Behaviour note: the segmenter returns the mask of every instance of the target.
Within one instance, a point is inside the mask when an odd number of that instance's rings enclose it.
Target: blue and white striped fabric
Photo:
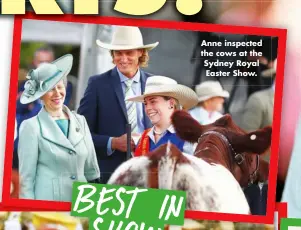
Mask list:
[[[131,128],[133,133],[137,133],[138,131],[137,120],[136,103],[131,101],[127,101],[126,99],[126,106],[128,117],[128,121],[131,125]],[[134,93],[132,89],[132,85],[133,81],[132,79],[127,79],[129,80],[125,81],[126,86],[125,93],[125,98],[127,98],[131,96],[134,96]]]

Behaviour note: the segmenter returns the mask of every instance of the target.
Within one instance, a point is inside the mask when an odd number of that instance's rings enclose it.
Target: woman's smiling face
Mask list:
[[[161,124],[170,120],[170,117],[173,111],[174,111],[173,106],[171,100],[166,100],[164,97],[160,96],[149,96],[144,99],[145,109],[146,113],[153,125],[160,124]]]
[[[43,100],[45,106],[48,111],[54,111],[61,110],[63,106],[64,100],[65,102],[66,88],[62,79],[53,89],[49,91],[44,95],[40,98]]]

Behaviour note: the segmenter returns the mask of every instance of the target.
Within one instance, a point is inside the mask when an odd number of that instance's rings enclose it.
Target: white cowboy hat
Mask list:
[[[204,101],[213,97],[219,97],[228,98],[229,96],[229,92],[224,90],[223,89],[221,85],[218,81],[206,81],[196,86],[196,93],[198,97],[198,101],[200,102]]]
[[[193,107],[197,104],[197,96],[193,90],[186,86],[178,84],[177,81],[174,80],[170,78],[162,76],[152,76],[148,78],[147,78],[146,82],[145,91],[143,95],[126,98],[127,101],[144,102],[145,97],[154,96],[166,96],[171,97],[177,99],[180,104],[183,108],[183,109],[188,110]]]
[[[72,67],[73,61],[73,57],[70,53],[57,59],[51,63],[43,63],[39,65],[37,69],[30,70],[27,76],[27,80],[24,86],[24,91],[21,96],[20,101],[23,104],[27,104],[32,102],[38,99],[53,88],[60,80],[64,77],[68,75]]]
[[[110,50],[124,50],[141,49],[145,49],[150,50],[156,47],[159,43],[159,42],[154,43],[145,45],[143,44],[143,40],[142,35],[138,27],[126,26],[116,26],[116,28],[113,34],[111,44],[104,43],[97,39],[96,42],[100,47]]]

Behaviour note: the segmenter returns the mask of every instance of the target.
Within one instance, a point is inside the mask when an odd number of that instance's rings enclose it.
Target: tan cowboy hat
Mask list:
[[[197,104],[197,96],[193,90],[186,86],[178,84],[176,81],[170,78],[163,76],[152,76],[148,78],[147,78],[146,82],[145,91],[143,95],[126,98],[127,101],[144,102],[145,97],[154,96],[166,96],[174,98],[178,100],[183,109],[188,110],[193,107]]]
[[[70,53],[57,59],[51,63],[43,63],[38,66],[38,68],[31,70],[27,75],[27,80],[24,86],[24,90],[19,101],[23,104],[27,104],[32,102],[40,98],[50,90],[54,88],[57,83],[64,77],[68,75],[71,70],[73,62],[73,57]]]
[[[145,45],[143,43],[143,38],[141,33],[138,27],[126,26],[116,26],[116,28],[113,34],[111,44],[104,43],[97,39],[96,43],[101,47],[110,50],[125,50],[140,49],[144,49],[151,50],[156,47],[159,43],[159,42],[154,43]]]
[[[218,81],[206,81],[196,86],[196,93],[198,97],[198,101],[201,102],[209,99],[213,97],[219,97],[228,98],[229,96],[229,92],[224,90],[223,89],[221,85]]]

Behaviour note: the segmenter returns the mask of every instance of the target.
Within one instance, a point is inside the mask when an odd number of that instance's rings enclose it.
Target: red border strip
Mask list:
[[[283,218],[287,218],[287,203],[276,203],[276,207],[275,211],[279,212],[278,213],[278,229],[280,230],[280,225],[282,217]]]
[[[32,210],[70,211],[71,207],[71,202],[59,202],[31,200],[12,199],[10,196],[11,173],[13,153],[13,133],[15,121],[15,115],[18,75],[20,57],[20,49],[22,25],[22,20],[27,19],[82,23],[121,25],[130,25],[142,27],[196,31],[213,32],[235,34],[243,34],[263,36],[274,36],[279,37],[275,100],[274,107],[274,112],[271,156],[270,165],[269,184],[267,210],[267,216],[243,215],[206,212],[186,211],[185,218],[216,220],[256,223],[263,223],[272,224],[274,217],[277,168],[281,114],[282,99],[285,56],[286,42],[286,35],[287,31],[283,29],[263,28],[239,26],[234,26],[211,24],[193,23],[153,20],[149,20],[109,17],[69,15],[71,14],[50,16],[48,15],[36,15],[28,12],[26,15],[19,16],[15,16],[13,48],[12,54],[11,73],[9,103],[7,127],[6,152],[4,168],[3,189],[2,199],[3,205],[10,207],[30,208]]]

